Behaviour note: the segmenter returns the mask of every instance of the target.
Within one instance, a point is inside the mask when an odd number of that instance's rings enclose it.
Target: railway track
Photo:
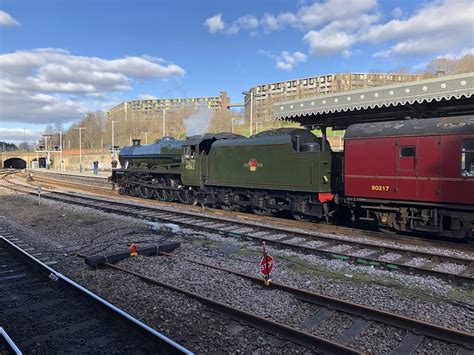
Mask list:
[[[404,244],[429,247],[457,248],[461,245],[466,248],[466,244],[435,237],[425,238],[407,234],[402,235],[368,229],[362,226],[354,227],[321,223],[316,223],[305,221],[296,221],[292,219],[272,216],[261,216],[250,213],[234,211],[230,212],[219,209],[208,209],[212,213],[257,222],[269,222],[273,224],[296,228],[305,229],[319,233],[336,233],[371,239],[390,241],[397,243],[402,239]],[[59,180],[47,175],[39,177],[35,175],[34,181],[48,185],[77,189],[88,192],[92,189],[93,193],[107,197],[118,197],[110,188],[98,188],[94,185],[87,185],[67,180]],[[197,207],[171,202],[159,201],[152,199],[147,199],[126,195],[128,200],[144,204],[151,204],[154,206],[166,206],[175,208],[194,209]],[[473,239],[468,246],[474,254]]]
[[[145,219],[152,222],[165,223],[173,223],[185,228],[219,234],[228,237],[267,243],[274,246],[333,259],[337,259],[352,263],[412,274],[433,276],[469,286],[474,286],[474,257],[467,255],[461,255],[415,250],[405,247],[378,245],[374,242],[340,239],[334,236],[325,234],[317,234],[311,231],[297,230],[287,227],[270,226],[250,221],[244,221],[180,210],[170,210],[169,208],[131,203],[67,192],[50,191],[41,195],[45,198],[96,209],[111,213]],[[32,187],[18,184],[7,179],[2,179],[9,184],[8,188],[21,192],[36,195],[37,191]]]
[[[234,211],[231,212],[220,209],[215,209],[209,208],[207,212],[233,219],[237,219],[256,222],[257,223],[269,223],[275,226],[279,226],[304,230],[310,233],[320,234],[345,235],[350,235],[352,239],[357,238],[362,238],[370,241],[373,243],[382,241],[388,243],[396,244],[401,242],[411,248],[425,247],[428,248],[446,248],[463,252],[470,251],[474,259],[474,240],[460,241],[452,241],[431,236],[428,238],[406,234],[396,234],[389,232],[376,231],[369,227],[360,226],[354,227],[321,223],[316,223],[305,221],[298,221],[288,218],[284,218],[273,216],[261,216],[250,213]],[[36,182],[43,183],[47,186],[59,186],[66,188],[88,192],[105,197],[117,198],[117,194],[112,190],[65,180],[58,180],[53,177],[35,176],[34,181]],[[198,207],[171,202],[159,201],[151,199],[146,199],[127,195],[127,200],[148,205],[162,207],[180,208],[187,211],[196,211]]]
[[[21,248],[12,241],[0,236],[0,321],[1,329],[0,354],[2,347],[10,352],[17,353],[15,349],[27,353],[122,353],[145,354],[149,353],[170,354],[192,354],[191,352],[153,329],[52,269]]]
[[[334,354],[346,353],[351,354],[359,353],[359,349],[349,346],[357,337],[375,323],[380,323],[404,330],[404,335],[391,352],[392,355],[399,355],[415,352],[425,339],[435,339],[458,345],[457,355],[470,354],[474,349],[474,335],[454,329],[447,328],[405,317],[396,314],[322,295],[283,284],[273,282],[268,286],[263,286],[262,280],[249,275],[206,263],[193,259],[180,256],[179,263],[185,261],[226,273],[232,274],[251,282],[259,287],[266,287],[270,289],[276,289],[290,294],[302,302],[308,302],[318,306],[319,310],[297,326],[280,322],[267,317],[263,318],[259,315],[201,295],[199,292],[191,291],[185,286],[186,282],[181,282],[179,287],[171,283],[153,278],[136,271],[112,264],[106,263],[107,267],[132,275],[148,283],[179,293],[196,300],[219,312],[244,322],[302,345],[315,348],[319,352]],[[348,314],[354,318],[351,325],[334,339],[328,339],[318,336],[316,330],[318,325],[335,316],[336,313]],[[166,253],[162,255],[173,256]]]
[[[5,355],[15,354],[16,355],[21,355],[22,353],[15,343],[10,337],[6,331],[1,327],[0,328],[0,354]]]

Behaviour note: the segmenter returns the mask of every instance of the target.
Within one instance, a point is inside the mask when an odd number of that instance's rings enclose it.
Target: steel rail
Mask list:
[[[470,349],[474,349],[474,335],[466,332],[451,328],[443,327],[430,323],[421,321],[390,312],[343,300],[332,296],[330,297],[307,290],[300,289],[295,287],[272,281],[268,286],[265,286],[261,278],[256,277],[220,266],[213,265],[205,262],[180,255],[180,259],[199,265],[231,274],[235,275],[267,288],[281,290],[294,295],[301,299],[314,304],[328,308],[334,309],[363,318],[390,325],[430,337],[463,346]],[[159,254],[173,257],[171,253],[162,252]]]
[[[105,263],[106,266],[135,276],[146,282],[159,286],[184,295],[188,297],[196,300],[203,304],[219,311],[232,317],[243,321],[256,327],[272,333],[278,336],[282,336],[288,340],[307,347],[316,347],[318,351],[321,351],[328,354],[360,354],[359,352],[343,345],[299,330],[283,324],[231,306],[222,302],[216,301],[198,294],[147,276],[131,270],[118,266],[109,263]]]
[[[460,241],[449,241],[436,238],[429,239],[418,236],[408,235],[396,235],[389,233],[377,231],[358,228],[353,228],[345,226],[320,223],[316,224],[312,222],[309,227],[304,225],[309,222],[293,221],[289,219],[284,219],[270,216],[269,218],[276,219],[272,223],[283,224],[283,228],[307,228],[309,233],[319,233],[323,232],[332,233],[338,232],[339,233],[352,234],[356,233],[360,237],[371,238],[376,242],[380,239],[387,241],[398,242],[402,242],[408,245],[414,246],[437,247],[450,248],[462,246],[474,252],[474,248],[471,246],[474,240],[470,241],[468,240],[466,244],[460,244]],[[48,181],[59,186],[77,186],[81,188],[85,186],[98,187],[93,185],[86,185],[66,180],[58,180],[43,176],[40,178],[35,177],[36,180],[48,183]],[[132,199],[144,203],[152,201],[161,205],[170,206],[177,206],[182,207],[187,205],[166,201],[160,201],[127,195]],[[258,217],[258,215],[246,213],[236,212],[238,216],[248,219]],[[323,231],[313,229],[316,226]],[[296,225],[293,223],[303,223],[303,225]],[[220,213],[224,210],[216,209]],[[284,224],[291,224],[286,226]],[[158,208],[161,207],[154,205]]]
[[[377,248],[382,249],[386,252],[410,252],[414,256],[427,257],[435,257],[444,261],[458,263],[474,261],[474,259],[459,257],[452,257],[427,251],[423,252],[411,249],[407,249],[388,246],[380,246],[374,243],[380,241],[375,239],[373,243],[369,242],[349,240],[329,236],[321,234],[321,232],[313,230],[303,231],[304,230],[296,231],[291,228],[296,228],[301,229],[301,227],[281,226],[266,226],[257,221],[244,221],[218,216],[207,216],[207,218],[225,222],[231,222],[235,224],[240,224],[244,226],[254,226],[264,230],[279,231],[297,237],[308,237],[315,239],[324,240],[330,242],[338,242],[357,247]],[[340,226],[331,226],[330,232],[338,231],[346,233],[354,232],[361,233],[361,229],[356,229]],[[375,234],[388,239],[392,242],[405,242],[399,238],[379,232],[369,231],[370,233]],[[156,211],[170,212],[166,207],[158,206],[140,206],[141,208]],[[203,217],[197,213],[188,211],[173,211],[173,213],[180,214],[192,217]],[[115,201],[116,204],[120,204],[129,207],[136,207],[134,203],[119,201]],[[104,200],[98,197],[86,196],[82,196],[83,198],[96,199],[103,202],[110,202],[110,200]],[[51,193],[57,193],[77,197],[74,193],[65,192],[51,191]],[[444,243],[440,246],[447,247],[459,246],[459,244],[451,243]],[[415,240],[426,243],[427,239],[418,238]],[[441,247],[438,245],[423,245],[426,247]],[[372,238],[374,237],[361,235],[358,237],[367,237]],[[418,246],[410,243],[408,246]],[[69,184],[73,185],[77,183],[72,182]],[[43,181],[49,178],[41,178]],[[59,182],[67,182],[60,179]],[[54,181],[59,181],[52,179],[48,179]],[[83,186],[85,184],[78,184]],[[327,228],[329,225],[325,225]]]
[[[11,352],[17,355],[22,355],[22,353],[21,351],[15,343],[10,337],[6,331],[1,327],[0,328],[0,337],[3,338],[5,345]]]
[[[410,274],[415,274],[427,276],[434,276],[452,281],[458,284],[466,284],[471,287],[474,283],[474,274],[470,275],[456,274],[438,270],[409,265],[395,261],[386,261],[367,256],[363,257],[341,252],[335,252],[319,247],[311,247],[288,243],[283,240],[275,240],[243,233],[222,230],[222,226],[213,227],[212,224],[207,225],[196,225],[196,221],[186,221],[178,216],[183,216],[195,219],[205,220],[216,223],[230,223],[237,227],[254,227],[266,232],[286,232],[290,237],[321,238],[310,234],[285,230],[280,227],[262,226],[258,224],[236,221],[225,218],[210,216],[205,216],[183,211],[173,211],[147,206],[138,205],[126,202],[105,200],[100,198],[55,191],[41,194],[43,197],[62,202],[66,202],[86,207],[97,209],[111,213],[144,218],[148,220],[161,222],[165,221],[196,230],[217,233],[228,237],[241,238],[245,240],[264,241],[268,244],[285,248],[322,256],[329,259],[338,258],[357,264],[364,264],[372,266],[382,267],[388,270],[398,270]],[[418,257],[430,259],[435,262],[444,261],[466,265],[467,269],[474,265],[474,261],[467,259],[409,250],[393,248],[366,243],[360,243],[356,241],[349,241],[323,236],[330,243],[348,244],[357,246],[361,245],[365,247],[375,249],[373,254],[385,253],[392,251],[411,258]],[[9,187],[9,188],[37,196],[36,192]],[[164,213],[172,216],[162,216],[145,215],[145,213]],[[32,189],[34,188],[22,186],[24,188]],[[129,209],[123,209],[118,207],[125,207]]]
[[[415,257],[430,257],[449,262],[458,263],[469,263],[474,262],[474,259],[459,257],[455,257],[443,255],[428,251],[422,251],[386,246],[382,246],[372,243],[360,241],[354,241],[330,237],[325,235],[313,234],[308,231],[296,231],[291,229],[291,227],[266,226],[257,222],[233,220],[229,218],[216,216],[203,216],[196,213],[185,211],[170,211],[164,208],[151,206],[141,206],[127,202],[117,201],[113,201],[114,204],[132,208],[138,208],[152,212],[157,212],[157,211],[181,215],[194,218],[198,218],[230,223],[247,227],[252,226],[262,230],[282,232],[287,234],[291,237],[304,237],[316,240],[323,240],[329,242],[336,242],[358,247],[376,248],[385,252],[404,253],[409,253]],[[96,202],[110,203],[112,201],[90,196],[80,196],[66,192],[51,191],[50,193],[64,195],[77,198],[89,199]],[[342,253],[337,253],[333,252],[333,254],[338,254],[345,255]]]
[[[98,306],[101,310],[105,312],[127,327],[131,331],[135,332],[155,347],[159,346],[162,352],[168,354],[194,354],[179,344],[122,310],[63,275],[42,262],[19,247],[4,237],[0,235],[0,243],[30,265],[46,275],[48,279],[60,282],[70,289],[74,291],[78,296],[82,297]]]
[[[330,259],[340,257],[347,261],[357,264],[367,264],[373,266],[382,266],[386,269],[390,270],[397,269],[409,274],[413,273],[421,275],[434,276],[453,281],[459,284],[465,284],[472,285],[474,282],[474,276],[457,274],[398,263],[395,261],[385,261],[375,258],[355,256],[349,253],[328,251],[317,247],[310,247],[288,243],[282,240],[276,240],[245,234],[222,230],[222,227],[215,227],[203,225],[196,225],[195,222],[183,220],[176,220],[175,216],[173,218],[146,216],[141,213],[118,209],[111,206],[98,206],[90,203],[64,199],[85,207],[90,207],[124,215],[132,215],[154,221],[164,221],[194,229],[215,233],[234,238],[238,237],[244,239],[258,241],[265,241],[267,244],[305,252],[322,256]],[[397,253],[411,257],[421,257],[442,260],[465,265],[468,267],[474,264],[474,261],[469,259],[450,257],[446,257],[430,253],[417,252],[403,249],[394,249]],[[154,208],[113,201],[113,202],[91,197],[78,196],[73,194],[55,192],[52,193],[60,196],[57,201],[65,201],[61,197],[65,195],[74,199],[82,199],[105,204],[122,206],[134,209],[141,209],[157,213]],[[173,215],[184,215],[205,220],[216,221],[230,223],[244,227],[249,227],[249,224],[230,220],[192,214],[186,212],[165,210],[161,212]],[[371,245],[371,248],[376,249],[381,253],[386,253],[388,248],[375,245]],[[264,227],[257,225],[256,228],[271,231],[276,230],[272,227]],[[346,241],[330,239],[332,242],[336,241],[346,245]],[[297,233],[293,233],[292,237],[296,237],[301,236]],[[357,246],[357,241],[352,243]],[[309,234],[304,236],[311,237]],[[55,197],[49,197],[55,199]]]

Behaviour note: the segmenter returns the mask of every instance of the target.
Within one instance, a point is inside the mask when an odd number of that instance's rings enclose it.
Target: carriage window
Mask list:
[[[399,148],[398,169],[400,170],[407,171],[411,171],[415,170],[415,162],[416,164],[415,158],[416,148],[413,146],[403,146]]]
[[[462,142],[461,153],[461,175],[467,177],[474,177],[474,139],[467,139]]]
[[[415,147],[401,147],[400,150],[400,157],[415,157]]]

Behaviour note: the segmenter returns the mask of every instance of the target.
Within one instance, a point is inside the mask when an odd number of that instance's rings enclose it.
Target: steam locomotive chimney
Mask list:
[[[133,146],[140,146],[141,144],[141,143],[140,139],[133,139],[132,142],[133,142]]]
[[[295,135],[295,139],[296,149],[297,152],[300,152],[300,135]]]
[[[323,126],[325,127],[321,127],[322,136],[322,140],[321,151],[324,152],[326,151],[326,145],[327,131],[327,127]]]

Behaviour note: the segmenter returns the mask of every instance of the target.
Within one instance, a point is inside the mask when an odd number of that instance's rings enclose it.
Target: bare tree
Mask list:
[[[433,59],[427,67],[428,74],[435,75],[448,75],[465,73],[474,71],[474,54],[467,54],[460,58],[449,58],[441,57]]]
[[[52,135],[54,132],[53,125],[50,123],[48,123],[45,128],[44,133],[46,135]]]
[[[18,145],[18,149],[21,150],[30,151],[32,149],[30,144],[29,143],[29,142],[24,141],[26,142],[23,142]]]

